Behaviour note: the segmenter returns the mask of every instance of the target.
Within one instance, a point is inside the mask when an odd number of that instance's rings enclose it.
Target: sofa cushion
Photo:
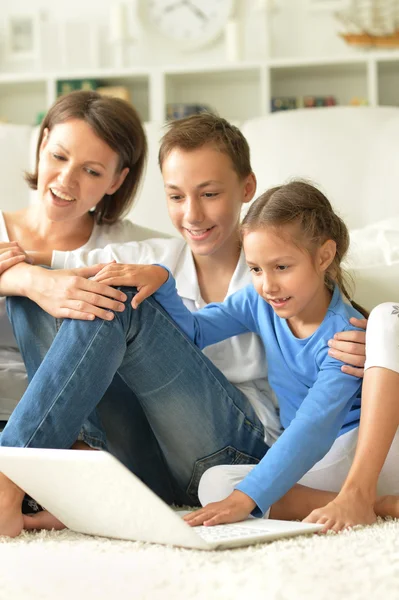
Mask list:
[[[399,302],[399,217],[383,220],[369,226],[351,231],[351,245],[346,264],[349,272],[353,277],[355,285],[355,298],[363,306],[369,310],[380,303],[388,301]]]
[[[258,180],[258,194],[271,187],[297,177],[311,180],[323,190],[350,228],[357,228],[399,214],[398,192],[399,188],[399,108],[377,107],[329,107],[311,110],[305,109],[275,113],[267,117],[247,121],[241,128],[250,145],[253,168]]]

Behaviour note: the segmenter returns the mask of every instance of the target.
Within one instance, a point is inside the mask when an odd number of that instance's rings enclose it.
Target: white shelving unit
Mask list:
[[[229,120],[238,121],[267,114],[271,109],[271,97],[276,96],[305,96],[334,95],[340,105],[348,104],[353,97],[365,99],[370,106],[385,105],[399,106],[399,52],[373,52],[339,58],[295,59],[275,59],[257,62],[222,63],[208,66],[178,66],[138,68],[126,68],[119,70],[76,71],[72,72],[32,74],[0,74],[0,120],[23,124],[33,124],[39,112],[45,111],[56,98],[57,80],[76,79],[94,79],[105,85],[124,85],[129,89],[132,101],[143,120],[164,121],[166,112],[166,104],[175,102],[208,104]]]

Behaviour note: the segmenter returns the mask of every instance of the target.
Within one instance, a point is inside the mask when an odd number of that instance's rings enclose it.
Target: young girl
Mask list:
[[[399,497],[388,496],[379,500],[377,510],[375,506],[377,494],[386,494],[389,489],[392,493],[392,481],[385,481],[388,475],[398,470],[399,385],[399,303],[385,303],[374,308],[369,317],[366,338],[366,350],[367,356],[362,395],[362,413],[356,450],[351,468],[338,496],[326,506],[314,510],[305,520],[309,522],[324,523],[326,528],[337,531],[348,526],[373,523],[376,519],[376,510],[380,516],[391,515],[399,518]],[[393,493],[399,494],[397,486]]]
[[[176,295],[172,276],[155,294],[156,298],[192,340],[201,347],[218,342],[223,339],[250,331],[258,333],[267,350],[269,380],[279,402],[281,421],[284,431],[257,466],[219,466],[206,471],[200,482],[199,497],[204,508],[188,516],[187,521],[194,526],[203,523],[209,525],[240,520],[251,514],[258,516],[267,514],[271,506],[283,497],[296,482],[324,490],[338,491],[349,462],[344,449],[355,438],[360,416],[360,381],[342,374],[339,363],[328,355],[328,341],[334,329],[351,329],[349,318],[360,314],[342,299],[349,296],[340,264],[348,248],[349,238],[345,225],[333,211],[329,202],[320,191],[303,182],[295,182],[267,191],[251,207],[242,225],[243,244],[247,262],[252,274],[253,284],[231,296],[222,304],[212,304],[195,314],[189,313]],[[153,282],[148,270],[136,279],[140,289],[133,302],[136,307],[165,276],[158,267],[152,267]],[[380,493],[399,493],[399,478],[392,460],[386,462],[380,478]],[[385,515],[394,508],[395,500],[376,503],[374,509]],[[291,508],[285,512],[276,503],[279,518],[294,518]],[[387,426],[391,441],[397,426],[397,420]],[[100,272],[95,278],[108,284],[112,281]],[[375,468],[377,478],[382,464]],[[399,456],[396,446],[392,452]],[[314,475],[311,470],[317,462]]]

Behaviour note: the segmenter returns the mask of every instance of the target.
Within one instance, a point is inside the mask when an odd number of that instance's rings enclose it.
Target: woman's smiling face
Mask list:
[[[97,136],[89,124],[79,119],[71,119],[54,126],[51,131],[45,130],[41,144],[38,169],[38,195],[44,205],[48,218],[54,221],[59,221],[79,218],[85,215],[107,194],[113,194],[123,182],[127,170],[118,171],[119,155]]]

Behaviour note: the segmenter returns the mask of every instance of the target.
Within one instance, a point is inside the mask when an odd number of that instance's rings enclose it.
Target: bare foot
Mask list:
[[[367,525],[375,523],[377,518],[374,508],[373,503],[358,491],[342,492],[332,501],[323,507],[318,509],[313,510],[303,522],[320,523],[325,525],[322,534],[330,530],[337,532],[360,524]]]
[[[54,516],[45,510],[29,515],[23,515],[23,528],[27,530],[61,530],[66,528],[66,526]],[[78,440],[73,444],[72,449],[83,450],[94,450],[84,442]]]
[[[0,535],[15,537],[19,535],[23,528],[22,501],[25,493],[4,475],[0,473]]]
[[[61,530],[65,528],[65,525],[50,513],[44,510],[34,514],[30,515],[23,515],[23,525],[24,529],[29,530],[39,530],[43,529],[50,530]]]
[[[389,516],[395,518],[399,518],[399,496],[388,495],[379,497],[376,502],[374,507],[375,511],[378,516],[385,517]]]

